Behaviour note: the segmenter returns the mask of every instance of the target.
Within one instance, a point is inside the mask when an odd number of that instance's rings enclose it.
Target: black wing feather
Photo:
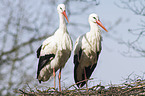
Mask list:
[[[79,64],[78,59],[78,55],[74,55],[74,65],[75,63],[74,72],[74,77],[75,83],[79,82],[77,79],[77,71],[76,71],[78,67]],[[79,86],[79,83],[76,85]]]
[[[89,79],[94,70],[97,65],[97,62],[96,63],[87,67],[85,67],[85,70],[87,79]],[[74,76],[76,84],[78,82],[79,82],[77,79],[77,75],[76,71],[79,63],[76,62],[74,70]],[[77,84],[78,87],[83,87],[86,83],[86,81],[82,82],[81,82]],[[83,70],[82,78],[83,79],[79,81],[81,81],[85,80],[85,75]],[[97,61],[98,59],[100,52],[97,52]],[[78,58],[78,57],[77,56],[77,58]],[[81,85],[82,86],[80,86],[80,85]]]
[[[89,79],[93,72],[97,64],[97,63],[94,64],[87,67],[85,67],[85,70],[87,79]],[[82,75],[82,80],[85,80],[85,76],[84,71]],[[86,83],[86,81],[85,81],[81,83],[81,87],[83,87]],[[100,52],[97,52],[97,61],[100,53]]]
[[[78,57],[78,55],[76,54],[74,55],[74,63],[76,65],[79,63],[78,60],[80,60],[81,57],[81,54],[82,54],[82,49],[80,48],[80,50],[79,50],[79,57]],[[79,58],[79,59],[78,59]]]
[[[78,60],[80,60],[82,54],[82,49],[80,48],[80,50],[79,50],[79,57],[78,56],[77,54],[74,55],[74,64],[75,64],[75,67],[74,67],[74,79],[75,79],[75,83],[80,82],[77,80],[77,73],[76,73],[76,70],[77,70],[79,64],[79,61]],[[77,84],[78,87],[80,85],[80,83]],[[78,58],[79,58],[79,59]]]
[[[96,62],[95,64],[92,65],[94,66],[91,65],[87,67],[85,67],[85,70],[87,79],[89,79],[95,68],[97,64]],[[83,72],[82,76],[82,80],[85,80],[85,74]],[[81,83],[81,87],[83,87],[86,83],[86,81],[85,81]]]
[[[80,60],[82,53],[82,49],[80,47],[79,54],[79,60]]]
[[[38,78],[38,77],[42,68],[44,68],[45,65],[51,60],[53,59],[50,59],[55,57],[55,54],[47,54],[49,55],[42,56],[40,57],[38,65],[37,76],[37,80]]]
[[[37,49],[36,53],[37,51],[37,58],[39,58],[42,45]]]

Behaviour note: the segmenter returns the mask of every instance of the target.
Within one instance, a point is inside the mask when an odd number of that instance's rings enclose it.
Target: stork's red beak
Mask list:
[[[100,20],[97,20],[96,23],[101,27],[107,32],[109,31],[103,26],[103,25]]]
[[[69,21],[66,14],[65,10],[64,9],[63,14],[68,22],[69,24]]]

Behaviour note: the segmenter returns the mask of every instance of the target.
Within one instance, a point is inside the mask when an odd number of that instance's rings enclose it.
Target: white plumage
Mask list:
[[[63,4],[59,4],[57,8],[60,20],[60,24],[59,27],[55,33],[50,37],[46,39],[38,49],[37,52],[37,56],[39,59],[37,74],[37,78],[41,84],[41,81],[47,81],[52,75],[53,74],[55,78],[55,75],[54,71],[55,72],[59,69],[60,69],[59,78],[60,79],[61,71],[61,70],[65,65],[65,64],[69,58],[71,54],[72,48],[72,41],[68,33],[66,25],[65,18],[65,16],[68,22],[69,22],[65,12],[65,5]],[[55,87],[55,83],[54,84],[54,88]],[[59,85],[60,83],[60,81],[59,80]],[[55,82],[55,79],[54,80],[54,81]]]
[[[88,32],[85,34],[77,38],[74,49],[74,62],[75,66],[74,71],[74,76],[75,82],[76,82],[78,87],[80,87],[84,86],[85,83],[86,85],[86,81],[82,82],[79,82],[87,79],[89,79],[97,64],[98,58],[101,51],[101,42],[102,38],[101,35],[101,31],[99,27],[100,26],[106,31],[107,31],[100,21],[98,16],[94,13],[89,16],[90,30],[90,32]]]

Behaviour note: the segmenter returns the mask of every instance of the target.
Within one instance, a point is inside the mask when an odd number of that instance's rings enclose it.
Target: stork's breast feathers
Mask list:
[[[65,33],[63,36],[61,44],[62,44],[63,48],[64,51],[64,49],[67,50],[72,51],[73,44],[71,39],[68,33]]]

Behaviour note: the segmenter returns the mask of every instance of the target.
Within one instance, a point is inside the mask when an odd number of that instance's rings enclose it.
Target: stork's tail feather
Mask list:
[[[41,84],[41,80],[39,80],[40,85]]]
[[[74,79],[76,84],[77,82],[76,86],[77,85],[78,88],[81,83],[77,83],[79,82],[77,78],[77,72],[78,64],[76,64],[74,68]]]
[[[85,81],[85,74],[86,74],[87,79],[89,79],[97,64],[97,63],[94,64],[87,67],[85,67],[85,70],[86,73],[84,73],[84,70],[83,72],[84,68],[83,70],[81,68],[80,70],[77,63],[75,66],[74,69],[74,75],[75,83],[78,83],[76,84],[78,88],[81,87],[83,87],[86,83],[88,81]],[[79,80],[77,79],[79,75],[80,77],[81,75],[81,80]],[[79,73],[78,71],[79,70]]]
[[[76,84],[78,88],[81,87],[85,84],[85,80],[84,82],[82,81],[86,78],[83,76],[86,76],[82,74],[84,74],[82,69],[80,69],[79,64],[79,62],[77,61],[75,61],[74,74],[74,79]],[[82,79],[80,80],[78,80],[78,77]]]
[[[84,71],[82,69],[82,72],[78,73],[76,72],[78,71],[74,71],[74,74],[75,82],[78,88],[82,87],[86,84]],[[78,78],[76,77],[81,76],[81,80],[76,79]],[[80,70],[76,68],[79,66],[75,66],[74,70],[75,69],[76,70]],[[80,74],[81,73],[83,74]]]

